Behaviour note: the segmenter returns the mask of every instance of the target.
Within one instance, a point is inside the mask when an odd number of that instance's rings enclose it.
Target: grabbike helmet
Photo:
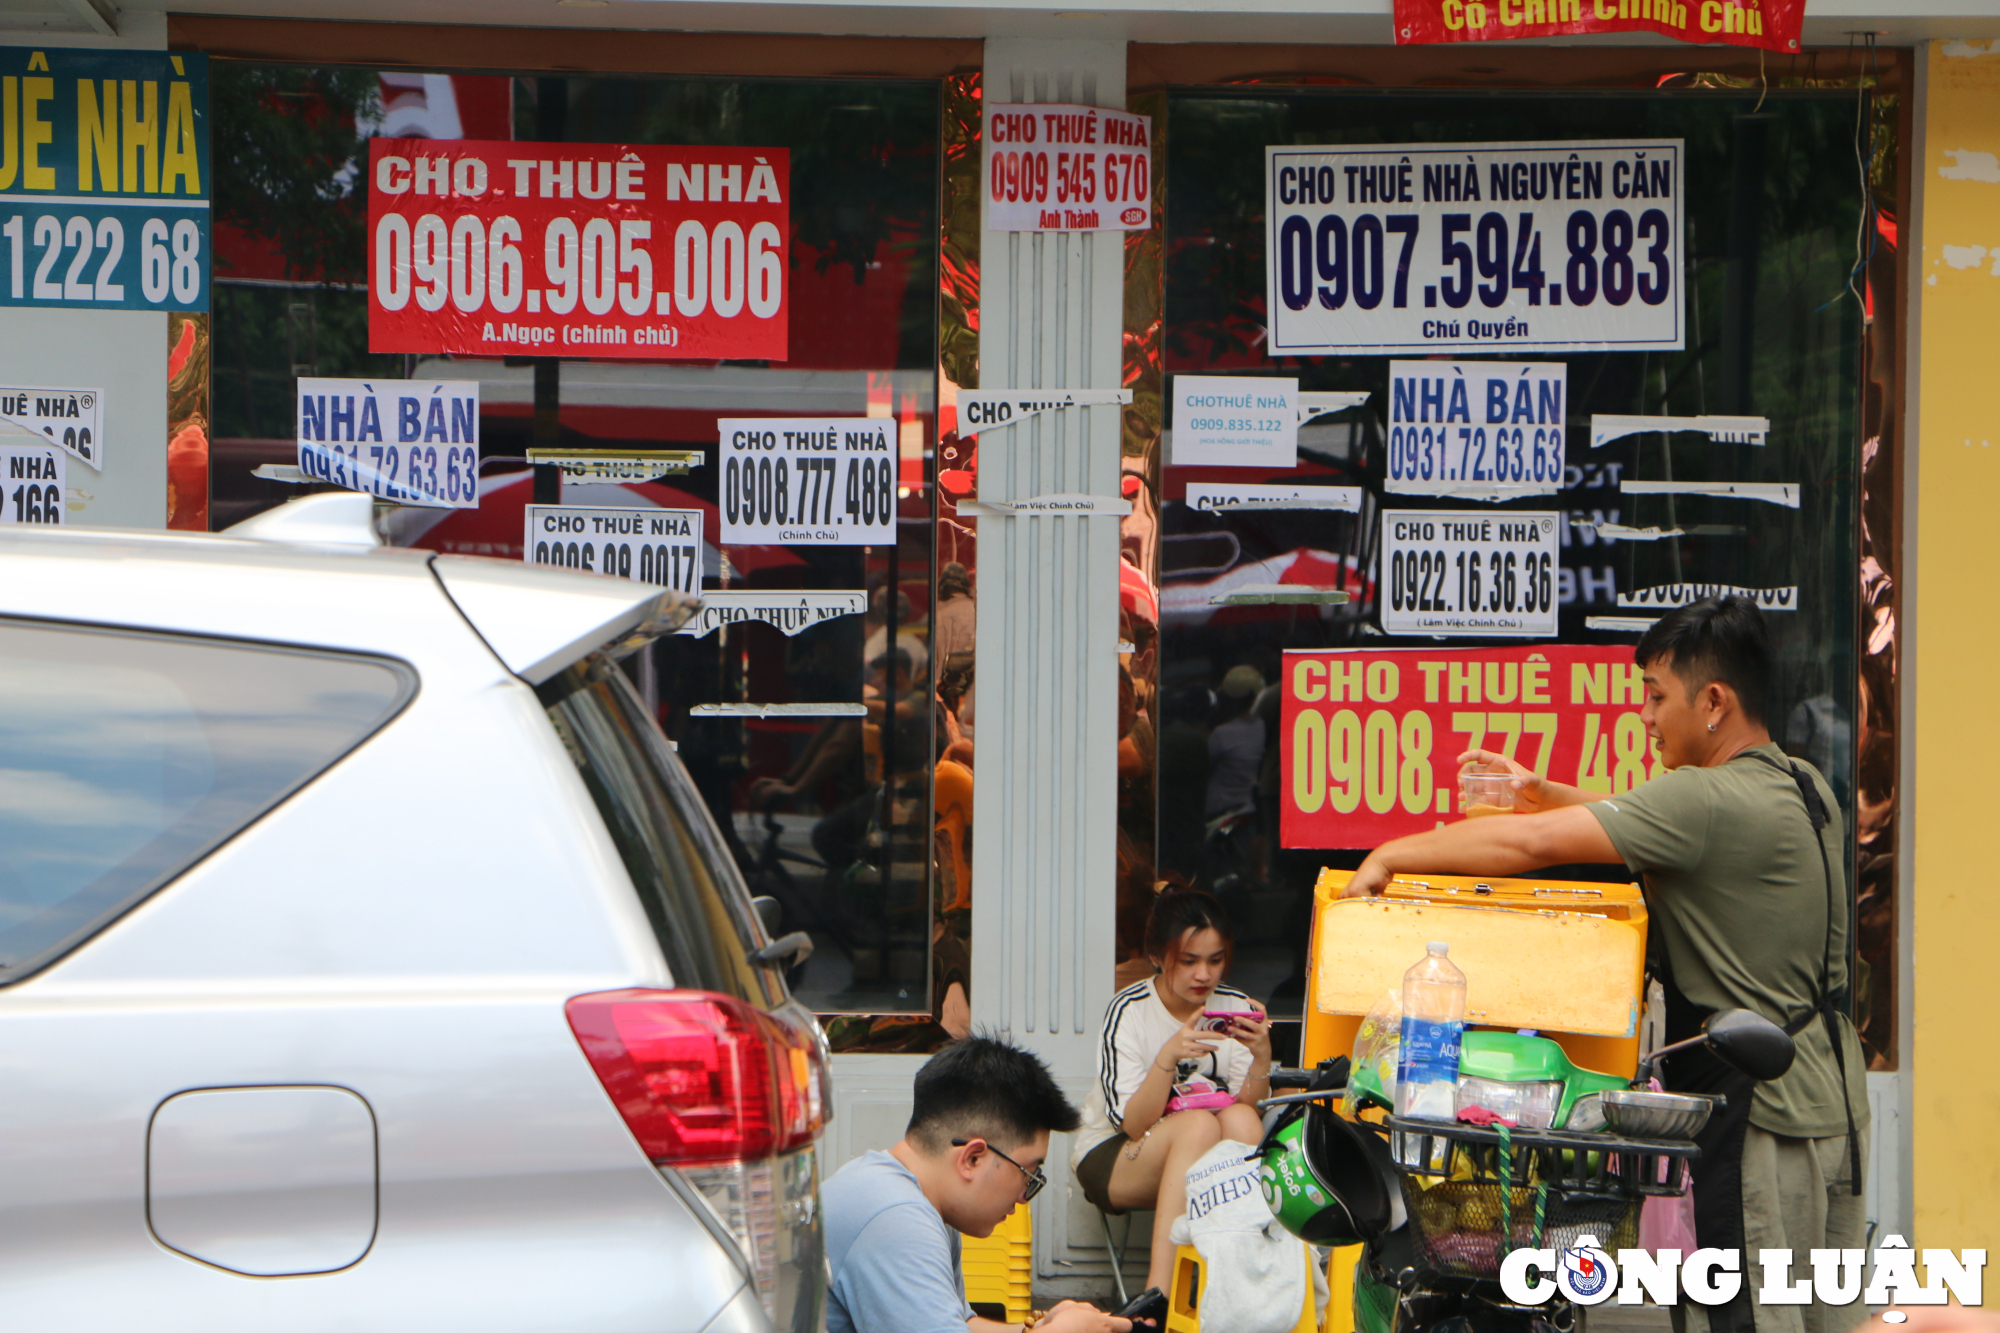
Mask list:
[[[1313,1245],[1343,1246],[1374,1239],[1402,1223],[1400,1199],[1386,1142],[1373,1132],[1355,1125],[1319,1103],[1291,1107],[1267,1134],[1261,1149],[1260,1177],[1267,1205],[1285,1230]]]

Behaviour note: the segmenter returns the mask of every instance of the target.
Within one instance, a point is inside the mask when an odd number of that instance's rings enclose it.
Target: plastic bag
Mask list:
[[[1351,1064],[1350,1089],[1343,1112],[1351,1118],[1358,1108],[1355,1075],[1372,1068],[1391,1106],[1396,1096],[1402,1013],[1400,994],[1390,989],[1370,1008],[1357,1032]]]

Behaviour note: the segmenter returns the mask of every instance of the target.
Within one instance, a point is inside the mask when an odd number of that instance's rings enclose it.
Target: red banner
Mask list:
[[[1637,31],[1653,32],[1684,41],[1758,47],[1781,53],[1798,53],[1805,0],[1395,0],[1397,44],[1426,44]]]
[[[1558,781],[1593,791],[1623,792],[1659,773],[1659,758],[1640,717],[1644,689],[1629,646],[1540,645],[1510,648],[1293,651],[1284,654],[1281,712],[1281,845],[1288,848],[1368,848],[1457,819],[1457,755],[1474,747],[1500,752]]]
[[[533,355],[660,360],[787,359],[789,160],[783,149],[377,138],[369,144],[369,350],[378,353]]]

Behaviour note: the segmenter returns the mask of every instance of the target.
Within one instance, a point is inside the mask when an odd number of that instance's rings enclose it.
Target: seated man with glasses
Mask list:
[[[913,1113],[904,1137],[888,1151],[870,1151],[847,1165],[821,1187],[830,1278],[827,1333],[1012,1333],[1012,1326],[972,1316],[964,1294],[959,1236],[987,1237],[1017,1207],[1042,1189],[1051,1132],[1073,1132],[1080,1119],[1039,1058],[996,1038],[973,1036],[945,1045],[915,1076]],[[1042,1333],[1128,1333],[1132,1323],[1078,1302],[1064,1302],[1031,1327]]]

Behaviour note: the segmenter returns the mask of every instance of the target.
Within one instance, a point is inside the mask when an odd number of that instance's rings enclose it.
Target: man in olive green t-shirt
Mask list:
[[[1847,1308],[1753,1305],[1762,1249],[1790,1249],[1796,1280],[1810,1250],[1863,1246],[1866,1203],[1860,1193],[1868,1124],[1864,1055],[1844,1012],[1851,909],[1844,877],[1845,839],[1832,792],[1821,775],[1777,749],[1764,722],[1773,658],[1762,614],[1751,601],[1734,596],[1674,610],[1651,627],[1635,649],[1647,693],[1642,715],[1668,773],[1613,797],[1554,783],[1495,753],[1470,751],[1460,761],[1514,772],[1517,817],[1471,820],[1386,844],[1363,862],[1346,893],[1377,894],[1397,871],[1508,876],[1559,863],[1620,862],[1642,876],[1652,927],[1652,965],[1667,991],[1667,1039],[1694,1036],[1707,1016],[1726,1007],[1752,1010],[1792,1031],[1798,1056],[1784,1077],[1757,1085],[1699,1047],[1668,1057],[1664,1078],[1671,1089],[1725,1093],[1729,1103],[1704,1126],[1693,1176],[1698,1244],[1743,1252],[1743,1291],[1726,1306],[1677,1306],[1676,1323],[1714,1332],[1838,1333],[1859,1321]]]

